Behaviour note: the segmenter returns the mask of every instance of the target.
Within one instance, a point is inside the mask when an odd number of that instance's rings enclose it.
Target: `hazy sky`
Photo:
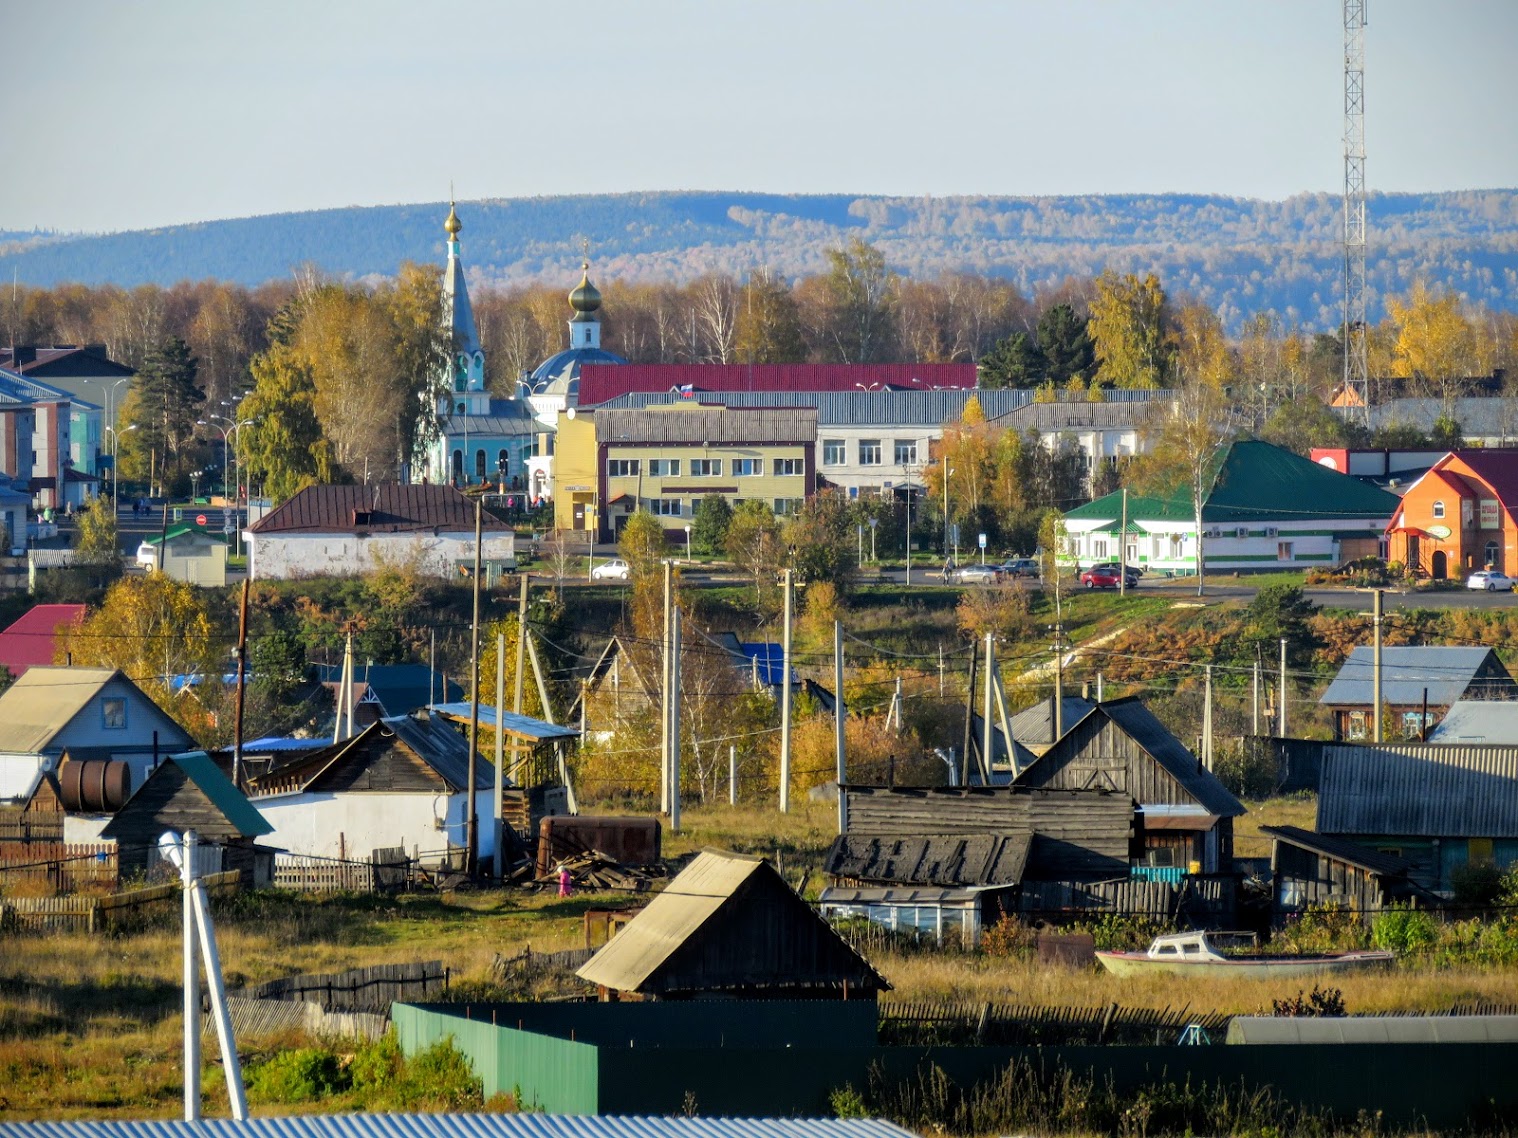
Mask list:
[[[549,0],[457,0],[449,4],[371,0],[0,0],[0,42],[8,46],[0,124],[7,174],[0,182],[0,229],[110,230],[321,207],[440,200],[452,181],[462,199],[581,192],[686,189],[951,195],[1174,191],[1280,197],[1303,191],[1341,187],[1342,31],[1339,0],[641,0],[631,3]],[[1394,191],[1518,186],[1518,0],[1369,0],[1367,168],[1372,189]]]

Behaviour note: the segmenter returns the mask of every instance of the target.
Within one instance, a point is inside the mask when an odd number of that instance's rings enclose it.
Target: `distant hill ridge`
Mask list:
[[[962,270],[1012,279],[1028,292],[1104,270],[1157,272],[1171,291],[1185,291],[1222,310],[1230,325],[1262,309],[1313,328],[1338,324],[1340,200],[1333,194],[1300,194],[1278,202],[1191,193],[1037,197],[907,197],[697,192],[651,192],[487,200],[460,203],[464,258],[476,283],[565,282],[578,265],[582,239],[589,242],[598,280],[687,280],[708,270],[745,273],[761,265],[791,277],[821,271],[827,248],[856,235],[879,246],[895,270],[912,277]],[[288,213],[93,236],[9,233],[0,242],[0,276],[43,287],[68,281],[132,285],[212,278],[251,285],[286,276],[307,261],[344,279],[391,275],[402,261],[442,262],[444,202]],[[1496,309],[1518,307],[1518,189],[1372,196],[1369,270],[1376,316],[1383,294],[1403,292],[1418,276]]]

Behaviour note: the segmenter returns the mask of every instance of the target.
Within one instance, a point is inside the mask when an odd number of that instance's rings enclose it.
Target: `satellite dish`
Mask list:
[[[566,415],[568,419],[573,420],[576,416],[576,408],[571,407],[566,410]]]

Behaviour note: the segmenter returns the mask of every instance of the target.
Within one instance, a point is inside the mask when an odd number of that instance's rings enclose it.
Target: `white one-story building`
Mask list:
[[[454,577],[471,571],[474,561],[475,505],[461,493],[449,486],[390,483],[377,485],[319,485],[306,488],[259,519],[245,532],[250,580],[362,574],[385,566],[405,565],[429,576]],[[487,512],[482,519],[482,563],[488,576],[516,567],[513,529]]]
[[[1382,535],[1400,499],[1390,493],[1263,441],[1241,440],[1226,444],[1218,453],[1202,511],[1202,553],[1207,571],[1289,569],[1336,565],[1362,557],[1383,555]],[[1194,574],[1198,567],[1198,535],[1190,488],[1184,485],[1165,498],[1115,492],[1070,511],[1065,517],[1069,558],[1081,567],[1117,560],[1123,543],[1125,563],[1165,575]]]

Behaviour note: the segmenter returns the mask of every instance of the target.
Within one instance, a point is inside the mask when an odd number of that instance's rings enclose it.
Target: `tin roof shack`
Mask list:
[[[1410,881],[1411,864],[1399,857],[1367,848],[1345,839],[1326,836],[1292,826],[1261,826],[1261,832],[1272,839],[1271,865],[1273,888],[1273,906],[1277,915],[1302,912],[1310,906],[1338,907],[1360,915],[1367,923],[1372,915],[1392,905],[1416,899],[1433,899]]]
[[[1409,877],[1418,887],[1452,896],[1459,874],[1469,864],[1491,863],[1504,870],[1518,863],[1518,748],[1485,745],[1423,746],[1396,749],[1332,744],[1324,749],[1315,830],[1320,834],[1342,838],[1364,848],[1401,858],[1410,863]]]
[[[223,587],[226,583],[226,566],[228,554],[228,537],[190,522],[169,527],[163,534],[151,534],[145,537],[142,544],[155,550],[162,545],[160,571],[173,580],[205,587]]]
[[[466,740],[448,723],[425,712],[376,720],[351,737],[249,779],[256,806],[272,826],[271,844],[292,854],[328,858],[370,860],[380,851],[404,850],[407,857],[445,862],[467,843],[469,749]],[[475,787],[479,795],[481,857],[494,856],[494,835],[489,820],[489,796],[494,784],[494,766],[482,755],[477,764]],[[509,799],[520,800],[523,792],[513,786]]]
[[[1428,736],[1428,743],[1445,745],[1462,744],[1490,744],[1518,746],[1518,700],[1487,700],[1459,700],[1452,706]]]
[[[1145,860],[1153,868],[1188,868],[1206,874],[1230,874],[1233,869],[1233,819],[1247,812],[1241,802],[1135,697],[1098,703],[1027,769],[1017,776],[1016,785],[1029,787],[1109,790],[1131,796],[1141,808]]]
[[[704,851],[576,973],[583,979],[598,986],[607,999],[634,997],[674,1000],[727,996],[748,999],[873,999],[891,986],[790,888],[771,864],[760,858],[719,851]]]
[[[1518,700],[1518,686],[1492,650],[1484,647],[1394,646],[1382,649],[1382,706],[1390,709],[1391,721],[1382,723],[1385,736],[1418,739],[1459,700]],[[1371,738],[1374,714],[1374,658],[1371,646],[1355,647],[1318,702],[1331,713],[1336,741],[1362,741]]]
[[[158,838],[166,831],[194,830],[202,844],[223,847],[222,870],[240,869],[246,885],[253,884],[255,854],[254,839],[272,832],[272,827],[203,751],[172,756],[156,768],[104,828],[101,837],[118,843],[118,863],[122,877],[150,871],[158,862]]]

